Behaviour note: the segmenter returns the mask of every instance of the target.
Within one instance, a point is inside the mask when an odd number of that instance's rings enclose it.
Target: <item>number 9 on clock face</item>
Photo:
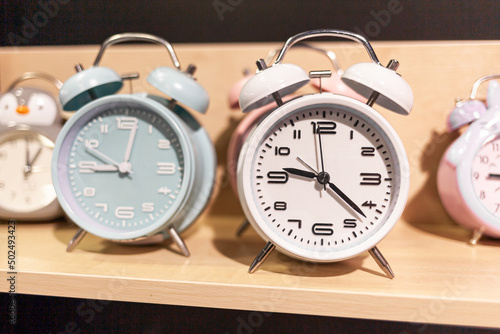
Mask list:
[[[331,94],[317,94],[302,97],[287,103],[264,120],[253,133],[243,150],[239,160],[238,185],[243,207],[252,224],[263,238],[273,243],[284,253],[301,259],[313,261],[337,261],[354,256],[375,246],[390,230],[399,218],[406,202],[409,186],[409,170],[408,161],[401,141],[387,121],[370,107],[358,101]]]
[[[167,114],[158,102],[132,97],[111,97],[100,99],[99,104],[92,103],[85,106],[86,111],[79,111],[77,118],[71,118],[64,128],[56,143],[54,171],[55,187],[66,213],[83,229],[104,238],[125,240],[152,235],[165,228],[165,222],[174,221],[179,212],[179,208],[186,202],[186,193],[192,188],[193,170],[191,166],[193,159],[193,148],[188,144],[189,138],[181,129],[182,125],[173,113]]]

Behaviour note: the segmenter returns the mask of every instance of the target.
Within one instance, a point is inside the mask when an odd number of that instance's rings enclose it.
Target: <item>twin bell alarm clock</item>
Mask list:
[[[448,130],[453,131],[470,124],[466,131],[447,149],[440,162],[437,175],[438,192],[443,206],[454,221],[473,231],[473,235],[469,243],[475,245],[483,234],[493,237],[500,237],[500,199],[498,195],[500,190],[500,88],[498,82],[489,80],[499,79],[500,75],[483,76],[475,82],[469,99],[458,102],[448,119]],[[476,97],[478,87],[485,81],[489,81],[486,105]]]
[[[0,96],[0,219],[14,219],[24,221],[43,221],[55,219],[62,214],[52,182],[51,173],[51,160],[55,140],[62,126],[61,112],[59,104],[53,95],[47,91],[38,88],[25,85],[26,81],[31,80],[46,81],[58,89],[62,87],[62,82],[48,74],[40,72],[26,72],[11,84],[5,93]]]
[[[55,143],[52,174],[57,195],[65,214],[81,228],[68,245],[68,251],[73,250],[87,232],[109,240],[137,244],[155,243],[170,239],[176,243],[184,255],[188,256],[189,252],[180,234],[192,224],[207,205],[214,186],[216,159],[213,145],[206,131],[188,111],[178,104],[182,104],[197,112],[205,113],[208,107],[209,99],[206,90],[194,80],[195,67],[191,65],[183,71],[172,46],[165,40],[156,36],[138,33],[123,33],[111,37],[103,42],[92,68],[84,70],[81,66],[77,66],[77,73],[66,81],[60,92],[61,104],[65,110],[78,110],[65,125]],[[171,98],[143,94],[115,94],[123,85],[122,79],[114,70],[99,65],[105,51],[109,46],[123,42],[145,42],[158,44],[166,48],[175,67],[160,67],[151,72],[147,80],[151,85]]]
[[[407,201],[409,186],[409,164],[403,144],[393,128],[372,106],[376,103],[397,114],[408,115],[413,105],[413,94],[411,88],[396,71],[399,62],[391,60],[386,68],[381,64],[368,41],[362,36],[343,30],[322,29],[309,31],[293,36],[286,41],[274,62],[269,66],[262,59],[257,61],[258,72],[242,87],[239,100],[242,111],[246,113],[274,102],[278,107],[262,119],[245,141],[238,160],[237,175],[238,195],[247,219],[267,244],[250,266],[249,273],[254,272],[274,249],[297,259],[315,262],[332,262],[347,259],[368,251],[388,276],[395,277],[392,270],[376,245],[388,234],[400,217]],[[288,51],[295,43],[315,37],[338,37],[356,41],[366,49],[372,62],[356,64],[346,69],[341,78],[344,83],[365,98],[365,103],[351,97],[323,91],[300,96],[285,102],[285,97],[310,82],[311,76],[297,65],[282,62]],[[314,71],[314,75],[321,78],[323,71]]]

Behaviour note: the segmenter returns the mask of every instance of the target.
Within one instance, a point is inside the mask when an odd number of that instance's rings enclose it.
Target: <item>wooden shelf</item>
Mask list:
[[[72,254],[64,249],[77,228],[63,220],[49,223],[17,223],[18,277],[16,293],[232,309],[457,325],[499,327],[500,293],[500,241],[486,239],[474,248],[466,244],[470,233],[453,223],[440,205],[435,184],[435,173],[440,156],[455,136],[445,133],[444,121],[457,96],[468,97],[472,83],[481,75],[500,72],[500,42],[403,42],[399,43],[373,43],[380,60],[398,59],[402,63],[399,71],[412,86],[415,96],[413,115],[406,118],[381,111],[394,125],[406,147],[412,168],[410,198],[402,218],[391,233],[378,245],[396,273],[393,281],[385,276],[368,254],[338,263],[318,265],[297,261],[275,252],[255,274],[247,274],[248,266],[265,243],[250,229],[239,239],[233,234],[243,218],[239,204],[227,183],[225,156],[227,141],[241,114],[228,110],[227,93],[232,84],[241,77],[241,71],[281,43],[214,45],[174,45],[182,64],[196,63],[198,81],[207,88],[212,100],[208,114],[198,117],[207,128],[217,148],[219,165],[216,194],[208,210],[196,225],[186,233],[185,240],[192,254],[189,259],[180,255],[172,244],[134,247],[114,243],[89,235]],[[96,55],[97,47],[0,48],[0,86],[3,91],[11,81],[25,71],[38,70],[54,74],[64,80],[72,74],[72,66],[78,61],[88,68]],[[111,49],[101,62],[123,73],[140,69],[142,79],[134,83],[135,91],[146,90],[146,73],[158,65],[170,65],[163,50],[148,46],[124,46]],[[368,60],[361,49],[345,43],[320,43],[336,51],[343,68],[355,62]],[[306,59],[302,50],[290,53],[286,60],[302,64],[306,70],[317,69],[323,60],[321,56],[308,53]],[[6,252],[7,227],[0,224],[0,247]],[[0,277],[7,276],[6,261],[0,261]],[[8,291],[6,280],[1,278],[0,291]]]

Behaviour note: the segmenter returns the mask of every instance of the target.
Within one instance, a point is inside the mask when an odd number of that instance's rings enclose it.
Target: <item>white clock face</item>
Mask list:
[[[494,138],[487,140],[477,153],[472,163],[472,182],[475,193],[480,202],[487,210],[498,218],[500,218],[500,136],[495,136]]]
[[[46,137],[38,133],[25,130],[19,130],[6,133],[0,137],[0,207],[6,210],[18,213],[26,213],[36,211],[46,206],[55,200],[56,195],[52,184],[52,180],[50,170],[52,154],[54,145],[52,141]]]
[[[248,180],[239,180],[244,189],[244,200],[250,202],[248,208],[261,233],[289,254],[305,259],[321,261],[337,260],[355,255],[374,246],[392,227],[401,213],[401,201],[406,202],[407,185],[405,181],[401,190],[402,169],[401,162],[407,161],[399,141],[379,116],[377,122],[358,110],[337,104],[303,103],[298,99],[264,121],[251,138],[243,164]],[[371,108],[355,102],[355,107],[365,110]]]

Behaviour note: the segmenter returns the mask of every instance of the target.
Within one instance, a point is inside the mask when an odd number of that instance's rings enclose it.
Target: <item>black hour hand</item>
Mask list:
[[[308,178],[314,179],[317,175],[315,173],[299,169],[293,168],[284,168],[282,169],[291,174],[292,174],[305,177]]]

